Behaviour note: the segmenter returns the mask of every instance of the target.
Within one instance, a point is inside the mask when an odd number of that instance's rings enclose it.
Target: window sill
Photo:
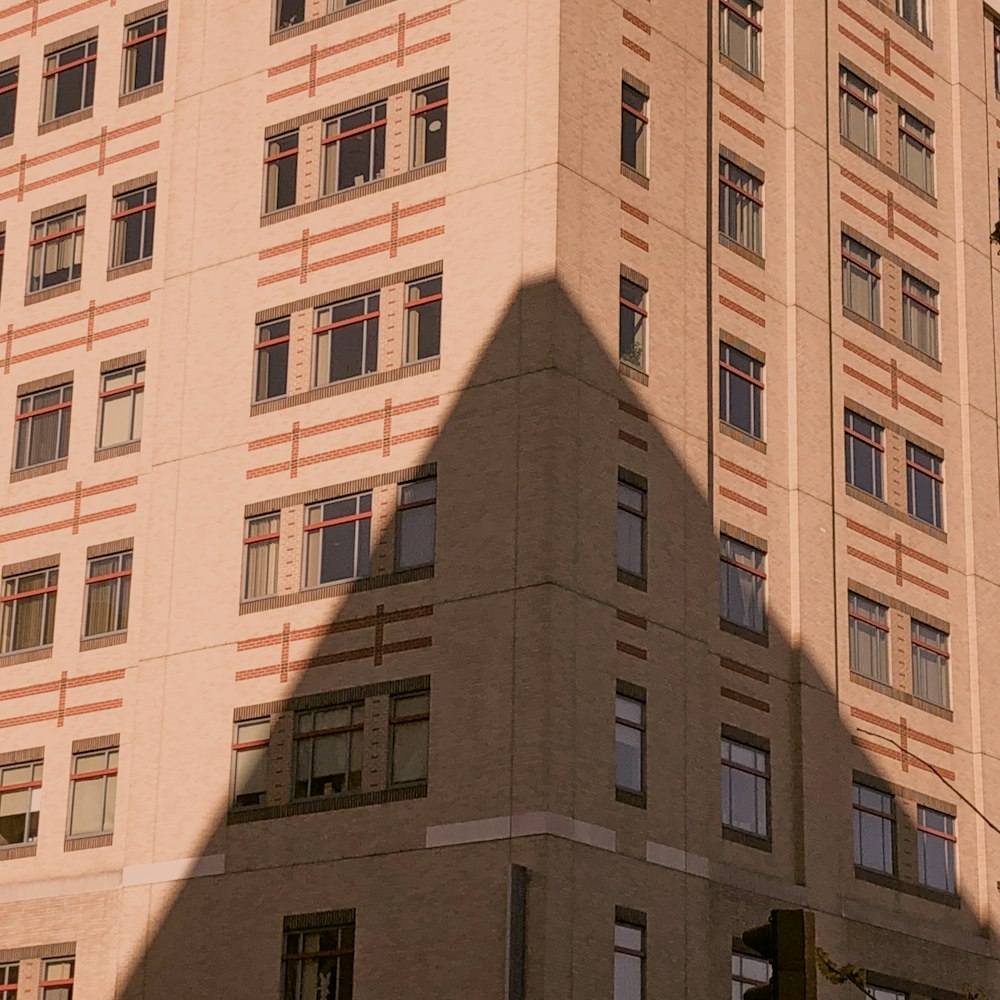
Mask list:
[[[42,135],[47,134],[58,129],[90,119],[93,115],[93,106],[67,114],[56,119],[43,123],[38,126],[38,135]]]
[[[851,670],[849,674],[850,681],[860,686],[894,699],[912,707],[950,722],[954,720],[953,711],[924,700],[909,693],[892,688],[892,686]]]
[[[81,286],[81,278],[55,286],[25,294],[24,301],[24,305],[27,306],[48,300],[57,297],[79,291]]]
[[[68,458],[58,459],[58,460],[38,465],[12,471],[10,477],[10,482],[13,483],[35,478],[43,475],[66,470],[68,463]]]
[[[152,256],[144,259],[109,268],[105,279],[109,281],[151,269],[153,264]]]
[[[719,622],[719,626],[720,630],[741,638],[760,646],[769,647],[769,640],[765,625],[765,632],[758,632],[744,626],[720,617]]]
[[[314,799],[271,806],[230,809],[227,819],[227,825],[237,825],[261,821],[313,814],[425,798],[427,794],[427,783],[417,784],[380,790]]]
[[[68,852],[92,849],[102,847],[111,846],[113,839],[113,833],[81,835],[73,837],[67,837],[64,842],[64,852]]]
[[[351,16],[383,6],[393,0],[364,0],[346,8],[328,13],[279,30],[273,31],[270,37],[270,44],[275,44],[336,22]]]
[[[724,840],[739,844],[769,853],[772,851],[772,842],[770,837],[764,837],[726,826],[722,826],[722,836]]]
[[[936,196],[917,185],[880,160],[876,155],[857,145],[842,135],[840,135],[840,142],[841,146],[859,157],[876,169],[936,209],[939,205]]]
[[[719,424],[719,429],[720,433],[754,449],[764,454],[767,452],[767,447],[765,442],[720,419]]]
[[[238,613],[242,615],[361,592],[427,579],[432,579],[434,575],[434,565],[416,569],[397,572],[350,581],[319,586],[314,588],[260,598],[242,601]]]
[[[81,639],[79,648],[80,652],[84,652],[96,649],[105,648],[126,643],[128,636],[127,630],[90,637],[86,637]]]
[[[763,79],[757,76],[747,69],[729,57],[719,52],[719,63],[728,68],[760,90],[764,91],[764,83]]]
[[[650,183],[649,178],[623,162],[620,165],[621,175],[627,178],[647,190],[649,189]]]
[[[312,389],[305,392],[275,398],[251,404],[250,415],[254,416],[356,391],[440,369],[440,356],[396,368],[390,369]]]
[[[618,582],[643,592],[647,592],[647,579],[631,573],[619,567],[617,570],[617,578]]]
[[[0,848],[0,861],[34,857],[37,852],[37,843],[31,843],[32,844],[14,845]]]
[[[961,908],[961,897],[956,894],[947,893],[921,885],[906,882],[893,875],[871,870],[855,865],[855,878],[862,881],[902,893],[945,905],[957,909]]]
[[[619,373],[625,378],[648,387],[649,383],[649,375],[626,362],[620,360],[619,365]]]
[[[53,654],[53,645],[39,647],[0,655],[0,668],[51,658]]]
[[[646,809],[647,801],[646,793],[639,793],[625,789],[620,788],[616,788],[616,801],[631,806],[642,809]]]
[[[293,205],[261,216],[260,223],[262,227],[297,217],[360,198],[376,192],[400,186],[446,170],[447,160],[442,160],[428,165],[409,169],[399,173],[389,175],[356,187],[322,196],[309,202]]]
[[[14,137],[13,133],[7,135],[0,138],[0,149],[4,149],[10,147],[14,142]]]
[[[720,231],[718,235],[720,245],[729,249],[760,268],[765,270],[765,258],[756,252],[747,248]]]
[[[94,461],[97,462],[115,458],[130,454],[136,453],[140,451],[141,441],[133,441],[117,445],[96,449],[94,453]]]
[[[845,491],[847,495],[911,527],[921,531],[940,541],[947,543],[948,537],[946,532],[927,523],[905,512],[898,510],[884,501],[872,496],[849,483],[845,483]]]
[[[119,96],[118,103],[119,108],[135,103],[162,93],[163,89],[163,82],[159,81],[146,87],[123,94]]]

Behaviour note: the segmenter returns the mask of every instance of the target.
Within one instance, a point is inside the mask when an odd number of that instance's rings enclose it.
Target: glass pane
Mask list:
[[[616,787],[638,792],[642,792],[642,732],[636,729],[619,724],[615,726],[616,742]]]
[[[103,827],[104,799],[104,780],[100,778],[73,781],[69,831],[70,835],[101,832]]]
[[[424,506],[401,510],[398,517],[397,563],[399,569],[430,565],[434,563],[436,522],[436,505],[432,503]]]
[[[237,806],[259,805],[263,803],[266,786],[267,747],[263,746],[235,752],[234,792],[233,803]],[[240,741],[262,738],[241,731]]]
[[[428,771],[428,752],[429,724],[427,720],[393,725],[392,766],[391,782],[398,783],[427,779]]]

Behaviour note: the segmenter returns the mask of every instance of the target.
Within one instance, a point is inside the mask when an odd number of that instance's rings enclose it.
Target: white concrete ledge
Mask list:
[[[615,831],[566,816],[547,812],[533,812],[430,827],[426,830],[425,847],[430,848],[539,835],[548,835],[570,840],[612,852],[617,848]]]
[[[188,858],[126,866],[122,871],[121,883],[123,887],[161,883],[221,874],[225,873],[225,854],[218,854],[195,858]]]
[[[702,878],[709,878],[709,860],[705,857],[690,853],[681,849],[651,841],[647,841],[646,848],[646,860],[650,863]]]

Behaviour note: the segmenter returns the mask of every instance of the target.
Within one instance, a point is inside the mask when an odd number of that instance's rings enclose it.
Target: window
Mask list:
[[[89,560],[86,581],[84,636],[89,637],[127,630],[132,569],[132,551],[126,551]]]
[[[353,990],[354,923],[352,918],[350,922],[285,933],[282,972],[284,987],[283,1000],[317,1000],[323,996],[332,1000],[350,1000]]]
[[[376,293],[317,309],[314,320],[314,359],[313,380],[316,387],[375,372],[377,368],[380,296]]]
[[[769,981],[771,976],[770,963],[761,958],[733,952],[732,957],[731,1000],[741,1000],[748,990],[756,986],[766,985]]]
[[[294,750],[294,795],[296,799],[336,795],[361,789],[363,747],[364,703],[297,713],[295,723]]]
[[[82,270],[85,210],[80,209],[39,221],[33,225],[30,251],[29,293],[68,283],[80,278]]]
[[[328,194],[353,188],[380,178],[385,171],[385,156],[387,113],[387,103],[381,103],[340,116],[325,123],[322,143],[324,150],[323,193]]]
[[[943,479],[940,460],[921,448],[908,442],[906,446],[908,513],[917,518],[937,528],[943,528],[942,491]]]
[[[231,800],[234,807],[258,806],[266,803],[267,765],[270,730],[270,720],[266,718],[237,723],[234,728],[232,786]]]
[[[142,431],[145,363],[110,372],[102,376],[102,389],[100,395],[100,406],[98,440],[98,448],[104,448],[140,440]]]
[[[17,1000],[17,987],[19,975],[19,965],[16,963],[0,964],[0,994],[4,1000]]]
[[[761,78],[761,4],[755,0],[720,0],[720,53],[756,77]]]
[[[6,236],[5,229],[0,228],[0,289],[2,289],[2,284],[3,268],[5,253],[5,248]]]
[[[67,457],[72,397],[72,385],[64,385],[23,395],[18,398],[18,411],[16,417],[16,439],[14,469],[19,470],[59,460]]]
[[[641,371],[645,371],[647,362],[646,349],[647,332],[646,327],[648,315],[646,307],[646,288],[624,277],[620,277],[619,320],[619,356],[621,361]]]
[[[725,158],[720,156],[719,199],[719,229],[722,234],[746,249],[758,255],[762,254],[762,181]]]
[[[722,798],[722,820],[723,826],[764,838],[768,836],[769,753],[723,737],[721,743]]]
[[[429,478],[400,485],[397,512],[396,563],[399,570],[434,564],[436,520],[436,478]]]
[[[933,129],[908,112],[900,110],[899,119],[899,154],[900,174],[925,192],[933,194],[934,189],[934,133]]]
[[[619,694],[615,698],[615,788],[642,795],[644,791],[644,780],[645,704],[640,700]]]
[[[994,66],[995,88],[996,92],[1000,95],[1000,27],[994,27],[993,38],[994,36]]]
[[[265,197],[264,212],[272,212],[295,204],[297,192],[297,174],[299,147],[299,132],[295,129],[267,141],[265,160]]]
[[[273,30],[277,31],[303,22],[305,13],[305,0],[274,0],[274,25]]]
[[[758,440],[762,440],[762,364],[739,350],[723,343],[720,348],[720,420]]]
[[[844,308],[878,325],[880,321],[880,255],[844,234],[842,240],[842,295]]]
[[[905,342],[925,354],[935,359],[939,357],[937,292],[928,285],[904,271],[902,276],[903,338]]]
[[[896,0],[896,14],[924,35],[928,34],[928,0]]]
[[[720,539],[720,616],[724,620],[759,633],[765,632],[765,552],[723,534]]]
[[[277,593],[278,575],[278,562],[280,531],[280,514],[274,513],[247,519],[244,538],[244,575],[243,598],[247,600],[268,596]]]
[[[39,817],[40,791],[42,783],[43,765],[41,761],[36,761],[0,767],[0,847],[31,843],[37,840]]]
[[[254,402],[260,402],[283,396],[287,393],[288,358],[290,335],[290,317],[283,317],[276,320],[258,325],[255,347],[255,363]]]
[[[113,832],[118,768],[118,748],[112,748],[93,752],[74,754],[70,783],[71,787],[68,830],[69,837]]]
[[[369,563],[372,499],[371,492],[307,506],[306,511],[305,538],[305,586],[310,587],[328,583],[368,577]]]
[[[14,130],[19,71],[17,67],[0,73],[0,138],[13,134]]]
[[[55,612],[58,569],[52,568],[3,578],[3,592],[0,603],[0,653],[10,653],[52,645]]]
[[[60,958],[43,961],[43,979],[40,984],[41,990],[41,1000],[72,1000],[73,994],[75,959],[71,958]]]
[[[48,122],[92,106],[97,53],[97,38],[69,47],[46,57],[43,74],[43,89],[42,122]]]
[[[618,568],[635,577],[645,578],[646,570],[646,503],[647,495],[644,489],[619,480],[618,485],[618,511],[617,528]]]
[[[647,143],[648,135],[647,96],[623,81],[621,96],[621,162],[632,169],[645,176],[647,172]]]
[[[888,608],[853,592],[848,594],[849,640],[849,658],[851,671],[884,684],[889,684],[888,657]]]
[[[921,884],[950,894],[956,892],[955,861],[955,845],[957,841],[954,831],[954,818],[929,807],[917,806],[918,855],[918,876]]]
[[[112,216],[113,225],[111,266],[116,267],[151,258],[153,250],[153,241],[157,186],[153,184],[124,194],[116,199],[114,212]]]
[[[845,409],[845,475],[847,483],[877,499],[883,499],[883,462],[884,446],[882,440],[883,429],[873,422]]]
[[[948,634],[914,619],[911,623],[911,636],[913,679],[913,695],[943,708],[950,708]]]
[[[866,989],[872,1000],[909,1000],[909,994],[894,990],[875,987],[867,984]]]
[[[411,282],[406,287],[404,307],[405,311],[405,330],[403,356],[405,365],[440,355],[441,318],[443,277],[439,275],[427,279]]]
[[[123,66],[122,93],[128,94],[162,82],[164,73],[164,62],[167,26],[167,14],[163,13],[129,25],[126,29],[123,51],[124,55]]]
[[[417,167],[444,160],[446,156],[448,96],[448,82],[444,81],[414,92],[411,114],[413,121],[413,166]]]
[[[894,854],[895,848],[894,797],[855,782],[852,787],[854,838],[854,862],[858,867],[891,875],[895,870]]]
[[[645,950],[644,952],[645,931],[643,927],[616,921],[614,936],[614,1000],[643,1000],[644,994]]]
[[[429,721],[429,692],[394,696],[391,705],[390,738],[391,744],[389,781],[391,785],[426,782],[428,775]]]
[[[848,70],[841,66],[839,87],[840,101],[840,128],[841,136],[852,144],[873,156],[877,156],[877,90]]]

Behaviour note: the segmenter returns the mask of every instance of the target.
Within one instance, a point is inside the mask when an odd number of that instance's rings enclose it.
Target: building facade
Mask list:
[[[451,0],[9,0],[0,9],[0,411],[9,421],[10,470],[0,505],[0,994],[7,1000],[143,1000],[202,995],[317,1000],[739,997],[768,971],[737,939],[776,906],[813,909],[819,943],[835,960],[863,967],[879,1000],[1000,994],[1000,743],[994,622],[1000,617],[1000,450],[994,225],[1000,217],[1000,12],[973,0],[528,0],[510,5]]]

